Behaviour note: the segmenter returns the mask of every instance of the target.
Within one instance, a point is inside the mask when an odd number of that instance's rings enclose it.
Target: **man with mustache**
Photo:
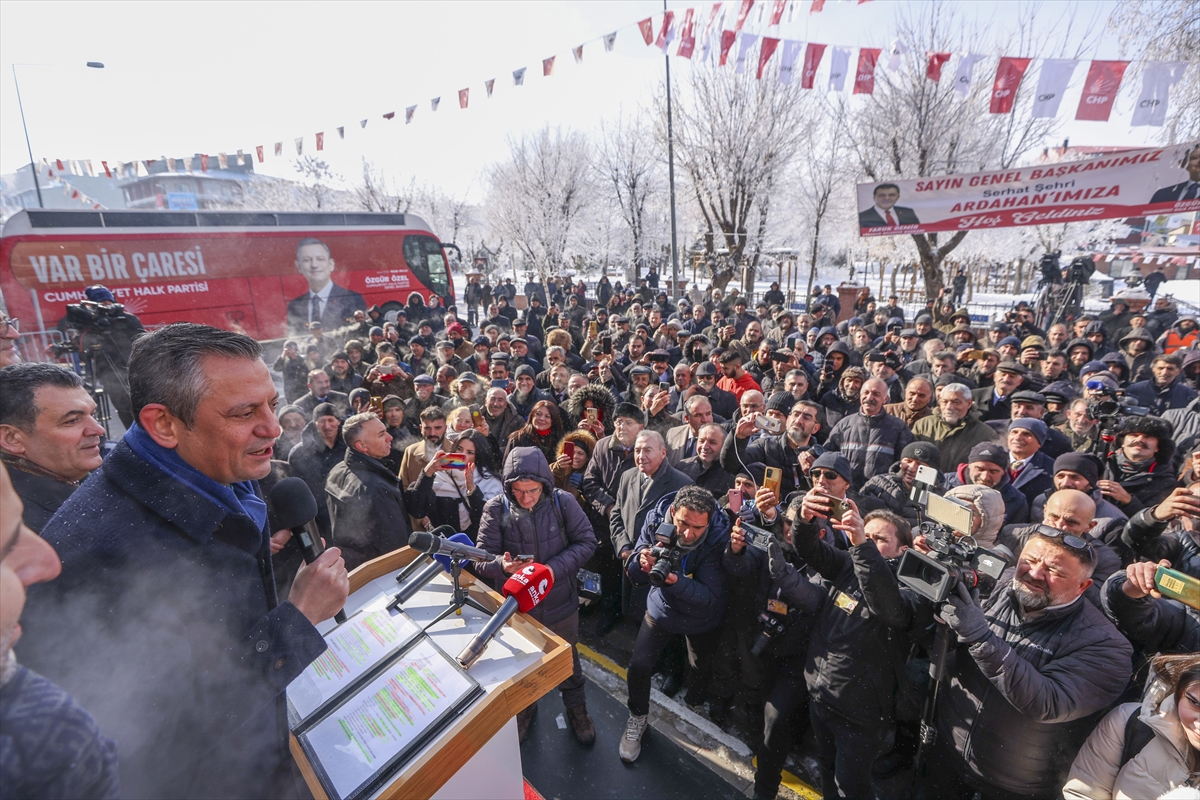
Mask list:
[[[22,363],[0,370],[0,458],[8,466],[14,488],[24,504],[24,523],[37,534],[87,476],[102,464],[100,447],[105,429],[91,416],[96,406],[76,373],[56,364]]]

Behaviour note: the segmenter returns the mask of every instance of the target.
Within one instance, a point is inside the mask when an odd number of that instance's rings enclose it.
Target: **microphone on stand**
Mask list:
[[[496,556],[488,551],[468,545],[464,545],[452,539],[444,539],[434,533],[419,531],[411,533],[408,544],[420,552],[432,555],[442,555],[461,558],[479,562],[486,562],[495,560]],[[448,530],[453,530],[446,526],[442,526]]]
[[[325,551],[315,521],[317,514],[317,503],[309,487],[300,477],[290,477],[279,481],[271,491],[269,497],[271,506],[281,527],[290,529],[300,545],[305,563],[311,564]],[[334,616],[335,621],[340,624],[347,619],[343,609]]]
[[[550,592],[553,587],[553,578],[549,568],[542,564],[532,563],[511,575],[502,587],[502,592],[506,597],[505,601],[484,627],[459,654],[456,659],[464,669],[469,669],[480,657],[490,641],[495,637],[503,626],[519,611],[526,613],[538,605]]]
[[[433,556],[431,563],[416,572],[410,580],[403,585],[386,608],[399,608],[416,594],[439,574],[450,572],[451,560],[449,556],[438,554]],[[471,546],[471,539],[464,533],[455,533],[445,541],[461,545]],[[450,526],[444,526],[448,531]]]

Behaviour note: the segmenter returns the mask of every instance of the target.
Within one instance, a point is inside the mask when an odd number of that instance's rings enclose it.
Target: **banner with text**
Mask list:
[[[1200,211],[1200,142],[1105,154],[1078,161],[1041,164],[1001,171],[857,184],[860,237],[1009,227]]]

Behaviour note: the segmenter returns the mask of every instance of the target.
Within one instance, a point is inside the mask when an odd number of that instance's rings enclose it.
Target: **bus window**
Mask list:
[[[449,278],[445,258],[439,241],[433,237],[422,235],[409,235],[404,238],[403,251],[405,261],[418,280],[436,294],[442,297],[448,296],[449,286]]]

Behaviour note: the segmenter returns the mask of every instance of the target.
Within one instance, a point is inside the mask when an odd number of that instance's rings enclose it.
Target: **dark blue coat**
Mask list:
[[[144,461],[123,441],[41,531],[58,553],[64,568],[56,581],[30,587],[18,657],[75,696],[119,746],[122,790],[126,797],[273,797],[292,793],[274,779],[289,767],[283,689],[326,648],[314,626],[290,603],[277,604],[266,525],[260,529],[242,514],[233,514],[170,475]]]

